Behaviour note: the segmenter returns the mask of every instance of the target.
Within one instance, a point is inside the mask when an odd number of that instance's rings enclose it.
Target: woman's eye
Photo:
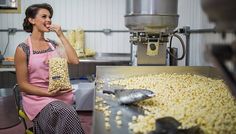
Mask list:
[[[51,19],[52,17],[48,15],[42,15],[43,20],[44,19],[48,19],[47,18]]]

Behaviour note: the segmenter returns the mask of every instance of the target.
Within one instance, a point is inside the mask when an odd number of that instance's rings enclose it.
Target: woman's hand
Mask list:
[[[61,29],[61,26],[53,24],[51,26],[50,24],[49,30],[54,31],[56,33],[64,47],[68,62],[69,63],[74,64],[78,64],[79,62],[77,54],[75,50],[72,46],[68,40],[64,35]]]
[[[49,95],[53,97],[62,95],[66,93],[68,93],[72,91],[72,89],[66,89],[62,90],[56,90],[49,92]]]
[[[60,25],[52,24],[49,26],[49,30],[55,32],[57,35],[59,37],[63,35],[63,33]]]

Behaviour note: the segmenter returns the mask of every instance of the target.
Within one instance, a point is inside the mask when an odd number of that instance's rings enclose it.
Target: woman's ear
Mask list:
[[[35,24],[35,22],[33,18],[28,18],[28,20],[31,24]]]

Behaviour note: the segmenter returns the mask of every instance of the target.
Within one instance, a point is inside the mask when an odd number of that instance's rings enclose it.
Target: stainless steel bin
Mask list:
[[[0,88],[0,129],[3,129],[12,127],[20,123],[20,120],[18,114],[17,107],[15,99],[14,92],[12,88]]]

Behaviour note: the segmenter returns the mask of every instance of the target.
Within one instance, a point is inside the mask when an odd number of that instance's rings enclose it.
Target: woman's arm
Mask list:
[[[66,54],[68,58],[68,62],[72,64],[77,64],[79,63],[79,59],[74,49],[71,45],[70,43],[66,38],[63,33],[60,26],[58,25],[53,24],[50,26],[50,30],[54,31],[57,35],[58,37],[61,41],[65,49]]]
[[[16,70],[17,82],[19,86],[21,91],[26,93],[29,94],[41,96],[51,96],[48,92],[38,87],[34,86],[28,82],[28,73],[27,64],[26,55],[22,48],[18,47],[17,46],[14,59],[15,65]]]
[[[55,90],[54,92],[48,92],[47,90],[40,88],[36,86],[34,86],[28,82],[28,73],[27,64],[26,55],[22,48],[18,47],[17,46],[14,59],[15,65],[16,70],[17,82],[19,86],[21,91],[26,93],[28,94],[40,96],[51,97],[55,96],[59,96],[68,92],[69,92],[73,91],[70,89],[62,91]]]

